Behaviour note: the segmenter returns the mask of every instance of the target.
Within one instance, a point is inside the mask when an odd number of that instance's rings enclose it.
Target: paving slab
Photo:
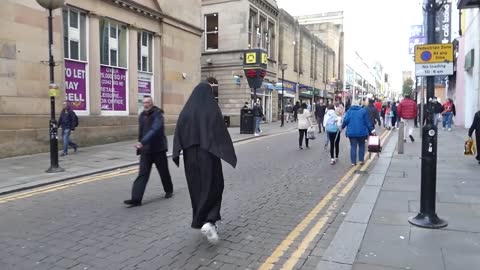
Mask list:
[[[353,204],[350,210],[345,218],[345,221],[350,222],[367,224],[369,220],[374,207],[374,204],[361,203],[353,203]]]

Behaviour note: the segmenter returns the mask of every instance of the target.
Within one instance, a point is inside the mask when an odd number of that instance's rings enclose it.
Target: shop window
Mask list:
[[[269,22],[268,31],[268,42],[267,46],[268,54],[269,58],[274,59],[275,55],[275,29],[276,31],[275,25],[273,22]]]
[[[63,19],[64,41],[64,57],[68,59],[86,61],[87,59],[86,53],[87,49],[86,44],[86,17],[85,13],[72,9],[68,8],[63,10]]]
[[[127,68],[127,31],[126,26],[115,22],[104,19],[102,19],[100,23],[100,38],[101,36],[100,44],[101,64],[110,66],[114,67],[118,67]]]
[[[216,50],[219,48],[218,39],[219,30],[218,19],[218,13],[212,13],[214,14],[209,14],[205,15],[205,25],[206,33],[205,44],[205,48],[207,51],[210,50]]]
[[[255,26],[257,22],[257,13],[254,11],[250,10],[250,12],[248,24],[248,48],[252,48],[255,43],[255,37],[254,32]]]
[[[148,72],[152,72],[152,61],[153,57],[152,50],[153,35],[151,33],[145,32],[139,32],[137,35],[137,53],[138,69],[139,71]]]

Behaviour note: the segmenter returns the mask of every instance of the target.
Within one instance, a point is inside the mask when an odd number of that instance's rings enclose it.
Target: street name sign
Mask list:
[[[453,54],[453,44],[427,44],[423,45],[419,45],[415,46],[415,76],[429,76],[452,75],[453,73],[453,63],[454,59]]]

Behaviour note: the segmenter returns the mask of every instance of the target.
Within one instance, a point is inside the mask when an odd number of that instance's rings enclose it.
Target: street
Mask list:
[[[191,216],[191,205],[183,169],[175,167],[173,161],[169,163],[174,185],[174,198],[163,199],[164,194],[157,172],[153,171],[142,207],[126,208],[121,201],[129,198],[132,183],[136,176],[136,167],[79,179],[64,183],[0,197],[0,261],[1,269],[177,269],[314,269],[320,259],[322,251],[330,242],[344,215],[343,208],[348,206],[348,199],[361,179],[361,173],[354,173],[354,169],[365,170],[370,161],[363,167],[351,168],[348,154],[349,147],[347,138],[342,133],[340,158],[336,165],[331,166],[329,152],[323,148],[323,136],[311,142],[310,149],[298,150],[298,135],[296,131],[271,135],[235,144],[239,162],[237,168],[233,169],[224,163],[225,187],[222,209],[222,221],[219,225],[220,244],[211,246],[198,231],[190,228]]]

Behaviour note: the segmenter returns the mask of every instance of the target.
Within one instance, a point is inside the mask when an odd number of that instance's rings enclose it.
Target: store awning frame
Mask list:
[[[457,8],[460,9],[464,9],[479,8],[480,6],[480,0],[458,0],[457,3]]]

